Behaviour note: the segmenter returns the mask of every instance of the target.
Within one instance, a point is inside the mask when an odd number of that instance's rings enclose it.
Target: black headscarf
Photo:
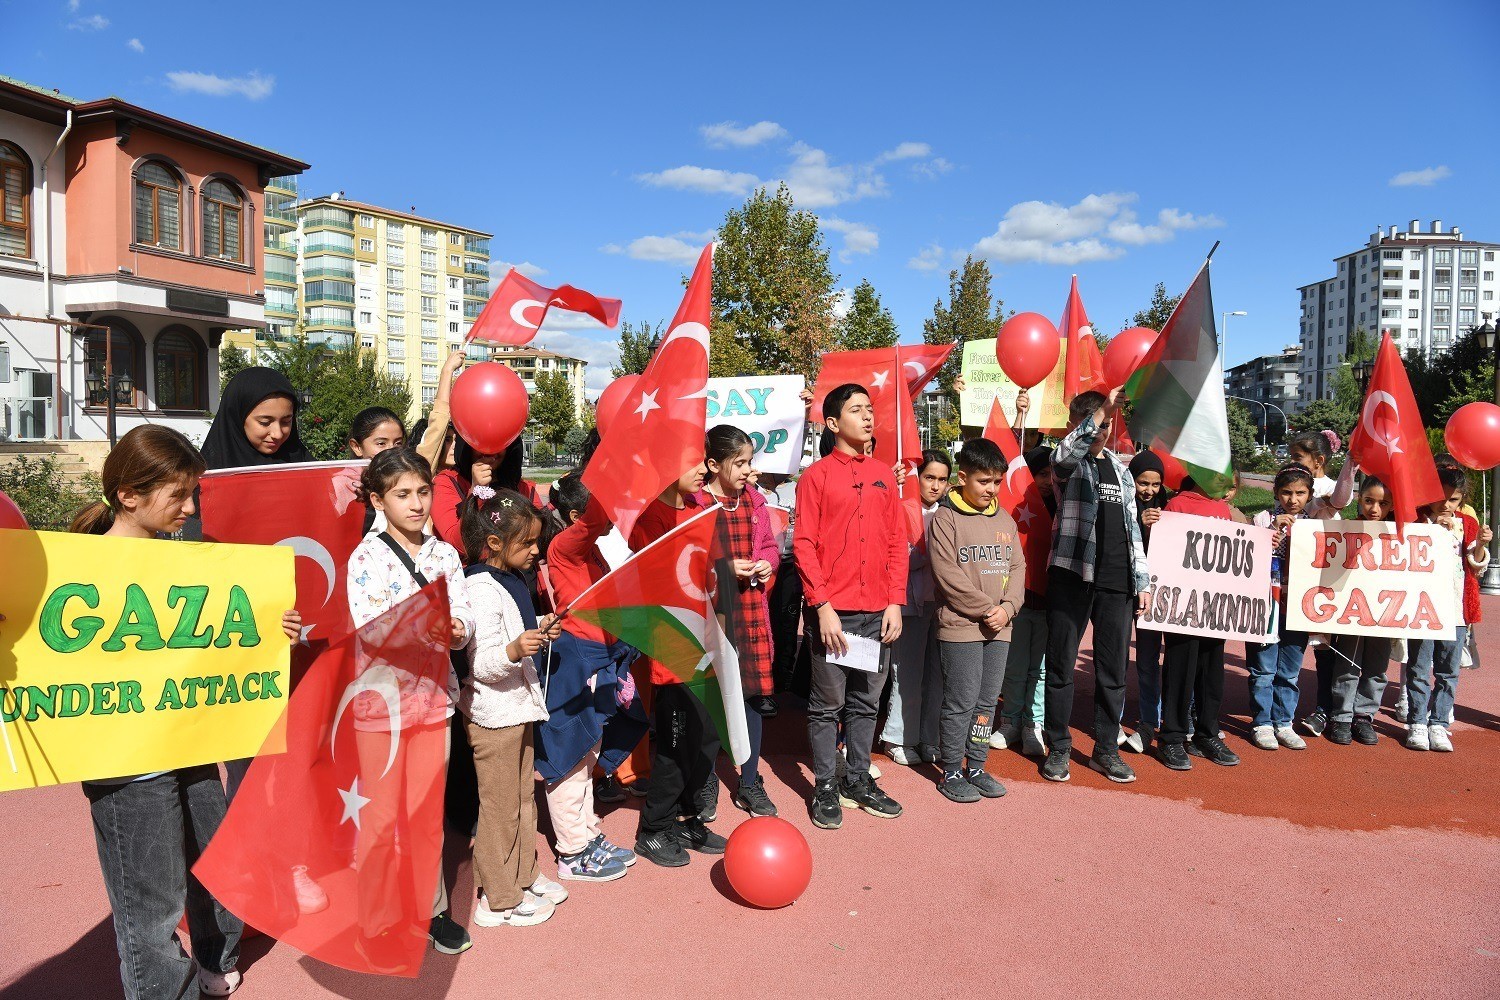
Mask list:
[[[284,375],[270,368],[253,367],[242,370],[232,378],[224,390],[219,409],[207,433],[201,451],[209,469],[220,469],[283,463],[308,462],[313,460],[301,441],[296,419],[299,404],[295,390]],[[292,401],[293,421],[289,436],[275,454],[266,455],[255,448],[245,435],[244,424],[250,412],[264,400],[276,396],[284,397]]]

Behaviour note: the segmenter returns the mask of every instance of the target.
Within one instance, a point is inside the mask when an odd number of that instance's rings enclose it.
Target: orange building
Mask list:
[[[219,402],[218,347],[224,331],[265,327],[264,271],[261,238],[265,188],[272,178],[301,174],[307,163],[111,98],[82,102],[0,77],[0,163],[5,197],[0,240],[0,433],[11,439],[103,439],[109,391],[102,376],[107,352],[113,367],[118,432],[141,423],[166,423],[199,438]],[[11,319],[7,315],[52,318],[109,329],[73,329]]]

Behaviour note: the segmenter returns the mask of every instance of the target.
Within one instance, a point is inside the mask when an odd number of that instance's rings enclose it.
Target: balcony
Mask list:
[[[354,331],[354,324],[352,318],[346,320],[338,317],[326,317],[320,320],[314,320],[309,317],[306,321],[306,327],[308,331],[308,339],[313,342],[319,342],[313,331],[323,329]]]
[[[279,191],[289,193],[294,196],[298,194],[298,178],[294,175],[289,176],[271,177],[266,186],[266,191]]]
[[[490,240],[487,238],[466,237],[464,243],[464,251],[467,253],[482,256],[488,258],[490,254]]]
[[[350,259],[342,257],[310,257],[304,261],[304,278],[308,280],[323,278],[328,278],[352,282],[354,278],[354,268]]]
[[[471,274],[483,277],[487,280],[490,275],[490,268],[488,264],[473,260],[465,260],[463,264],[463,270],[465,274]]]
[[[265,281],[286,285],[296,285],[296,278],[295,269],[290,267],[282,268],[273,268],[271,263],[288,264],[292,262],[287,258],[272,256],[266,256]]]
[[[472,321],[476,319],[484,308],[485,303],[481,301],[465,301],[464,306],[463,313],[466,320]]]
[[[307,210],[302,215],[304,229],[331,229],[349,233],[352,236],[354,230],[353,213],[347,210],[321,205]]]
[[[487,299],[489,295],[488,286],[488,282],[464,280],[464,284],[463,293],[465,297]]]
[[[339,349],[347,349],[353,346],[353,337],[352,333],[347,334],[343,333],[309,329],[306,333],[307,343]]]
[[[324,234],[313,234],[308,237],[309,241],[304,249],[307,254],[332,253],[353,257],[352,243],[347,245],[341,242],[330,242],[319,239]]]

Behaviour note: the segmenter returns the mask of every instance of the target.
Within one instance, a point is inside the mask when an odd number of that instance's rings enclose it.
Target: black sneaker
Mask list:
[[[773,817],[778,815],[777,808],[766,793],[763,776],[758,776],[752,784],[741,783],[732,797],[733,804],[749,813],[753,817]]]
[[[1188,752],[1206,759],[1217,765],[1224,766],[1234,766],[1240,763],[1240,759],[1223,741],[1215,735],[1195,736]]]
[[[1322,736],[1328,724],[1328,715],[1323,709],[1319,708],[1302,720],[1302,725],[1307,732],[1314,736]]]
[[[1352,725],[1351,734],[1353,741],[1368,746],[1376,745],[1380,739],[1373,725],[1372,719],[1365,717],[1360,717],[1355,719]]]
[[[676,832],[679,841],[683,847],[703,854],[716,855],[724,855],[727,843],[726,839],[710,830],[702,820],[697,818],[691,818],[679,822]]]
[[[945,772],[938,786],[940,793],[949,800],[958,803],[974,803],[980,801],[982,796],[979,790],[970,783],[960,771]]]
[[[1006,789],[999,781],[982,769],[969,767],[964,774],[965,780],[979,791],[981,795],[987,798],[1000,798],[1006,794]]]
[[[867,774],[852,783],[846,779],[839,790],[840,803],[844,806],[852,808],[859,808],[871,815],[880,818],[896,818],[902,814],[902,807],[879,788],[873,779]]]
[[[1167,768],[1177,771],[1191,771],[1192,765],[1187,751],[1182,743],[1174,742],[1164,742],[1159,745],[1158,755],[1160,760]]]
[[[717,805],[719,793],[719,781],[716,775],[711,774],[705,784],[698,792],[695,797],[694,802],[698,809],[697,818],[705,823],[714,822],[717,817]]]
[[[472,941],[467,931],[453,920],[449,913],[443,913],[432,918],[429,927],[429,938],[435,951],[449,955],[458,955],[468,950],[472,945]]]
[[[595,801],[604,804],[615,804],[625,801],[627,794],[615,774],[610,774],[596,781],[594,793]]]
[[[690,858],[678,837],[676,830],[668,829],[638,835],[634,848],[636,854],[659,866],[672,868],[685,866],[690,863]]]
[[[809,808],[811,820],[816,827],[827,830],[836,830],[842,826],[842,809],[835,779],[817,783]]]
[[[631,785],[625,786],[628,793],[632,796],[638,798],[644,798],[648,795],[650,778],[637,776]]]
[[[1060,782],[1067,782],[1070,778],[1070,749],[1051,749],[1040,769],[1043,777],[1049,781]]]
[[[1323,735],[1331,742],[1338,745],[1349,745],[1352,740],[1352,726],[1351,722],[1332,721],[1327,724]]]
[[[748,707],[765,718],[774,718],[778,712],[778,706],[773,696],[757,696],[746,700]]]
[[[1090,757],[1089,764],[1091,768],[1106,776],[1110,781],[1118,783],[1129,783],[1136,780],[1135,772],[1122,760],[1118,752],[1114,751],[1101,754],[1097,752]]]

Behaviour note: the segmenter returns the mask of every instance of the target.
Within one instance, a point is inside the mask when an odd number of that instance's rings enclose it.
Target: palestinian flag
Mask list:
[[[1181,462],[1197,485],[1211,496],[1222,497],[1232,484],[1232,465],[1224,388],[1211,295],[1209,267],[1206,261],[1185,295],[1181,299],[1155,343],[1124,387],[1133,406],[1129,430],[1135,441],[1158,447]]]
[[[722,736],[737,766],[749,758],[749,748],[738,658],[713,607],[715,534],[720,507],[715,504],[638,551],[581,594],[566,611],[603,629],[667,668],[698,693],[709,690],[703,682],[716,675],[723,709]]]

